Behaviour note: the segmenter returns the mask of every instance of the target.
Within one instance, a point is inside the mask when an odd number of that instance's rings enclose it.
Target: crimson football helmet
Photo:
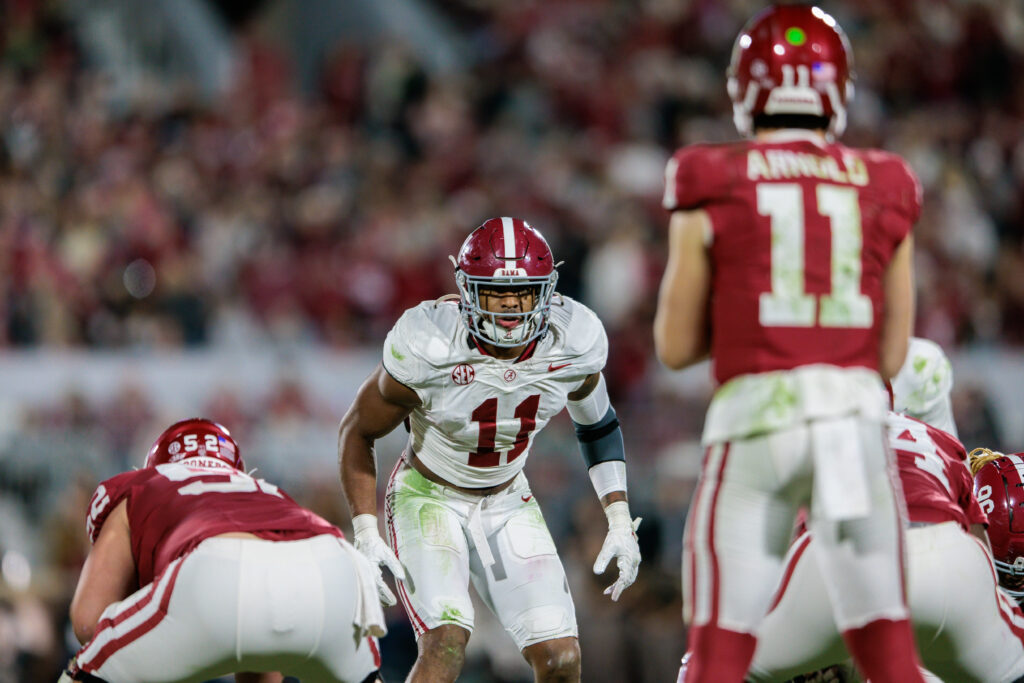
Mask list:
[[[853,96],[852,53],[846,36],[835,20],[819,8],[805,5],[781,5],[767,8],[750,20],[735,42],[727,75],[728,92],[733,104],[735,125],[742,136],[754,134],[754,118],[760,115],[801,115],[829,118],[828,131],[833,135],[841,135],[846,125],[846,104]]]
[[[1024,454],[1005,455],[990,453],[999,456],[986,461],[975,473],[974,482],[975,495],[989,519],[988,533],[1000,585],[1019,602],[1024,601]],[[973,457],[977,451],[971,451]]]
[[[504,217],[489,219],[473,231],[465,240],[455,261],[455,278],[459,291],[464,323],[472,335],[482,341],[498,347],[509,348],[520,346],[540,337],[547,331],[551,302],[557,280],[557,271],[549,245],[539,232],[521,219]],[[494,312],[485,310],[480,301],[480,290],[521,290],[529,288],[533,295],[533,309],[517,312]]]
[[[177,422],[165,430],[156,440],[148,453],[144,467],[154,467],[161,464],[178,462],[187,458],[200,457],[216,458],[236,469],[244,471],[244,464],[237,444],[227,429],[220,424],[204,418],[192,418]]]

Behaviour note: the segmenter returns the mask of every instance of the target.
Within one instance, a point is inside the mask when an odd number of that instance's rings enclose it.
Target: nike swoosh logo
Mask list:
[[[521,498],[524,502],[528,502],[533,498],[532,494],[529,495],[521,496]]]
[[[570,361],[569,363],[560,364],[560,365],[549,364],[548,369],[549,372],[555,371],[572,365]]]

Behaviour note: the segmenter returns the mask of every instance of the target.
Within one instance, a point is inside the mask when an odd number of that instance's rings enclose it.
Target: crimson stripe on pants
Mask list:
[[[397,475],[403,461],[401,457],[389,477],[385,500],[386,526],[390,537],[392,549],[400,561],[397,540],[397,533],[395,529],[393,510],[390,503],[390,496],[393,492]],[[423,620],[416,612],[407,593],[403,582],[396,579],[395,583],[399,598],[411,620],[417,636],[429,630]]]
[[[158,625],[166,615],[167,610],[178,574],[183,564],[184,557],[173,563],[157,581],[157,588],[150,591],[148,595],[123,613],[111,619],[105,619],[100,622],[100,629],[91,641],[80,651],[78,663],[82,671],[95,672],[116,652],[145,635]],[[146,618],[143,622],[119,636],[102,645],[97,653],[91,656],[87,655],[87,649],[109,630],[121,625],[131,616],[141,612],[149,607],[159,592],[160,600],[154,613]],[[163,584],[162,592],[159,584]]]
[[[713,623],[717,620],[719,583],[717,558],[714,551],[714,518],[722,477],[730,447],[728,443],[712,445],[704,462],[701,482],[690,513],[688,541],[691,566],[690,626]]]
[[[730,444],[726,443],[721,457],[721,461],[716,478],[717,482],[713,492],[710,510],[710,521],[708,535],[708,550],[711,558],[712,568],[712,598],[710,623],[717,626],[718,620],[721,581],[717,556],[714,546],[714,537],[717,501],[722,485],[722,478],[730,450]]]
[[[769,608],[768,612],[772,611],[776,608],[783,597],[797,565],[803,554],[808,546],[811,539],[810,534],[805,532],[797,541],[796,546],[790,555],[784,574]]]
[[[686,550],[689,555],[689,569],[690,599],[684,604],[684,608],[690,616],[686,621],[692,624],[695,617],[694,605],[697,593],[697,573],[695,548],[694,543],[695,527],[698,522],[696,516],[703,493],[703,487],[698,486],[689,508],[688,515],[693,514],[691,531],[686,538]],[[705,465],[710,458],[713,446],[705,447],[704,460]]]

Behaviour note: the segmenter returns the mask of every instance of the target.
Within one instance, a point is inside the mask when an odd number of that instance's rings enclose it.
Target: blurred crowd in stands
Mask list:
[[[640,585],[615,606],[602,601],[588,567],[601,541],[585,518],[600,517],[579,463],[557,454],[576,451],[567,423],[541,438],[527,470],[569,566],[583,630],[584,679],[626,681],[670,680],[683,646],[678,589],[678,551],[706,396],[669,397],[655,380],[649,328],[663,259],[666,216],[660,206],[664,161],[680,144],[735,138],[723,76],[735,34],[760,3],[752,0],[523,0],[437,0],[430,4],[456,26],[473,52],[464,69],[446,73],[427,69],[400,40],[339,45],[324,56],[315,92],[300,92],[288,53],[257,15],[236,30],[240,59],[230,93],[206,102],[187,83],[153,83],[124,98],[83,58],[61,2],[11,1],[3,6],[0,42],[0,349],[88,349],[139,352],[217,347],[278,349],[316,345],[342,352],[377,347],[403,308],[454,290],[449,256],[468,231],[492,215],[520,215],[542,230],[561,261],[559,289],[596,309],[610,334],[609,386],[624,423],[645,552]],[[948,350],[1024,345],[1024,79],[1024,5],[1014,0],[860,0],[822,3],[846,29],[853,43],[857,80],[847,144],[888,148],[905,156],[923,180],[926,207],[917,229],[918,331]],[[139,387],[128,386],[104,404],[74,392],[18,412],[14,425],[0,424],[0,682],[50,680],[70,644],[59,628],[85,547],[82,515],[98,473],[141,461],[146,445],[168,420]],[[284,380],[261,395],[214,394],[204,408],[255,448],[308,426],[329,434],[340,417],[318,407],[300,383]],[[70,461],[95,463],[84,475],[75,470],[56,495],[15,457],[32,437]],[[320,471],[291,493],[344,527],[347,521],[327,441]],[[967,444],[1002,447],[983,394],[963,386],[955,404]],[[3,550],[20,521],[42,550],[30,593],[17,589],[25,558]],[[520,680],[523,670],[517,654],[483,653],[476,680]],[[412,641],[400,612],[393,612],[395,636],[383,643],[399,671]]]

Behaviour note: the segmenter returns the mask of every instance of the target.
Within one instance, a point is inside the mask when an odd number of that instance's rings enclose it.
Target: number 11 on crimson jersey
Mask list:
[[[756,188],[758,213],[770,219],[771,243],[771,291],[759,295],[759,322],[766,327],[812,327],[816,323],[822,327],[845,328],[870,328],[873,323],[872,299],[861,292],[862,258],[862,230],[858,190],[851,187],[819,183],[816,187],[817,212],[827,219],[831,235],[831,292],[819,297],[805,292],[805,224],[804,193],[800,185],[791,183],[759,183]]]

